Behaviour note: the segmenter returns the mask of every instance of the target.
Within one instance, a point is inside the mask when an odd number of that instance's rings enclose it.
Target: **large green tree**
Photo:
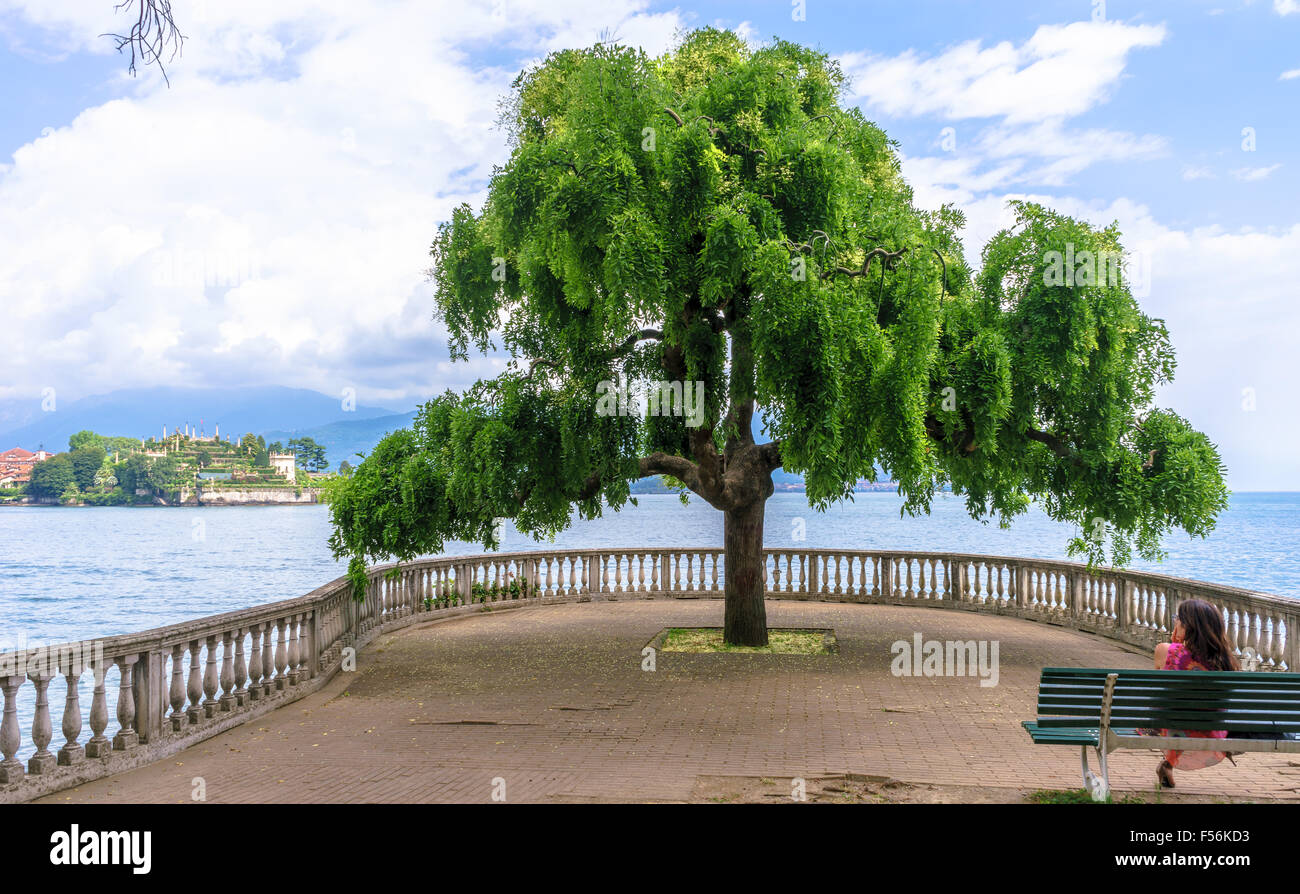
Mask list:
[[[493,177],[483,209],[458,208],[439,229],[432,251],[437,308],[458,359],[500,344],[517,359],[502,376],[428,402],[411,429],[388,436],[331,495],[334,549],[360,581],[366,561],[439,552],[447,538],[493,543],[496,518],[541,536],[628,502],[630,481],[660,474],[724,513],[726,641],[765,644],[763,518],[775,468],[803,474],[810,505],[824,509],[882,470],[896,482],[909,512],[923,512],[943,484],[964,495],[971,516],[1008,521],[1037,500],[1050,516],[1079,526],[1075,548],[1095,562],[1158,554],[1161,536],[1176,526],[1203,536],[1227,501],[1215,446],[1178,416],[1152,406],[1157,386],[1170,378],[1175,365],[1164,323],[1144,316],[1124,279],[1118,231],[1097,229],[1031,204],[1016,204],[1017,224],[989,242],[977,275],[963,261],[960,212],[918,210],[887,135],[843,102],[843,74],[826,55],[783,41],[753,51],[728,32],[704,29],[659,60],[613,44],[558,52],[518,78],[503,116],[514,151]],[[668,382],[702,402],[628,412],[611,399],[610,382]],[[762,408],[768,442],[753,436],[755,407]]]

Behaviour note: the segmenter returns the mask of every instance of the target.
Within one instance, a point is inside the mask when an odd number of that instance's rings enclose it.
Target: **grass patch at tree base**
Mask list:
[[[654,648],[667,652],[704,654],[719,653],[809,655],[833,654],[838,651],[833,631],[826,629],[768,629],[768,645],[760,647],[730,645],[724,642],[722,628],[704,627],[700,628],[668,628],[661,632],[650,645]]]

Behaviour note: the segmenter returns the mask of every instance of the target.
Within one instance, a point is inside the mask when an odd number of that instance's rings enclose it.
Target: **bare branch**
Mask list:
[[[99,35],[116,40],[116,49],[120,52],[129,47],[131,56],[128,72],[134,76],[136,72],[137,61],[145,65],[157,64],[166,83],[170,84],[162,57],[170,44],[171,48],[166,60],[168,64],[183,51],[184,36],[174,22],[170,0],[122,0],[115,7],[116,11],[138,8],[134,22],[126,35],[112,33]]]

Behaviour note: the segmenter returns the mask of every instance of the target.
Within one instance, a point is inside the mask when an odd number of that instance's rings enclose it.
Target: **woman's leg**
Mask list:
[[[1174,788],[1175,786],[1173,775],[1173,770],[1179,759],[1180,752],[1176,751],[1167,751],[1164,755],[1164,760],[1157,766],[1157,778],[1159,787]]]

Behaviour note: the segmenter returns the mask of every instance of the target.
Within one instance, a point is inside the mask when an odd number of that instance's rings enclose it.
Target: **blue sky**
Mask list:
[[[495,107],[517,70],[557,47],[589,45],[606,31],[656,54],[670,47],[679,29],[716,24],[757,43],[776,35],[829,51],[853,78],[850,99],[896,139],[919,206],[952,202],[968,212],[967,250],[971,257],[1006,220],[1006,199],[1027,196],[1101,225],[1118,219],[1148,285],[1139,296],[1148,313],[1167,319],[1180,360],[1178,379],[1160,396],[1220,443],[1237,489],[1300,489],[1300,428],[1291,397],[1300,309],[1294,284],[1300,277],[1300,0],[1141,2],[829,2],[761,2],[663,3],[640,0],[505,0],[485,2],[391,0],[377,16],[370,5],[312,0],[174,0],[177,19],[189,39],[166,88],[155,70],[132,79],[104,33],[118,27],[111,0],[0,0],[0,286],[9,350],[0,355],[0,400],[37,399],[49,387],[66,399],[130,386],[284,384],[337,393],[351,387],[364,403],[403,407],[500,369],[502,357],[450,365],[423,272],[434,227],[461,200],[477,204],[490,169],[507,155]]]

